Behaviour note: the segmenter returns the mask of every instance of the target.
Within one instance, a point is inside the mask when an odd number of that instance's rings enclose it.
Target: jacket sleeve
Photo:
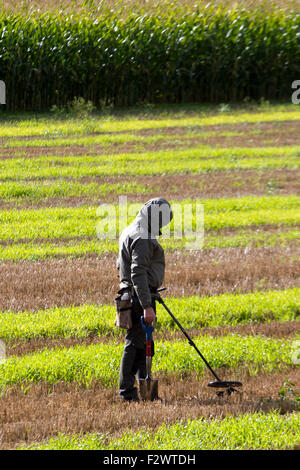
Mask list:
[[[152,306],[152,299],[149,287],[148,280],[148,269],[150,266],[153,253],[153,246],[152,242],[148,239],[137,239],[133,244],[132,248],[131,269],[131,279],[140,303],[144,309]]]

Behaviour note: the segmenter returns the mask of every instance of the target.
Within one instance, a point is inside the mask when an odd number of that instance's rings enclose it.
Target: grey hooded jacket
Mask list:
[[[165,269],[165,262],[164,251],[156,238],[161,233],[160,229],[171,221],[173,217],[171,206],[164,198],[154,198],[149,201],[142,207],[133,223],[128,226],[122,233],[119,240],[119,256],[117,262],[117,266],[119,270],[120,285],[120,289],[129,288],[133,287],[137,295],[139,302],[144,309],[152,306],[151,290],[156,289],[163,284]]]

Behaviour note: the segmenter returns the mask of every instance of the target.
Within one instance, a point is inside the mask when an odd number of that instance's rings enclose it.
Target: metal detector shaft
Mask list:
[[[166,305],[158,293],[157,297],[156,295],[154,296],[157,301],[163,305],[166,310],[175,322],[182,332],[186,337],[187,338],[190,345],[194,347],[197,352],[208,368],[217,380],[217,381],[221,382],[221,380],[217,375],[205,358],[201,353],[193,341],[185,330]],[[161,290],[165,290],[163,289],[159,289],[159,291]]]

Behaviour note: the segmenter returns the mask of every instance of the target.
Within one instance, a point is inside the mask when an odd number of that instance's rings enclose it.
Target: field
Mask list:
[[[0,448],[85,449],[291,449],[300,444],[300,386],[299,363],[300,326],[300,220],[299,203],[300,175],[299,108],[291,104],[271,104],[262,100],[261,104],[227,105],[152,105],[82,114],[30,113],[0,114],[0,236],[1,242],[0,285],[0,337],[6,345],[6,359],[0,363]],[[120,196],[127,197],[130,221],[144,202],[155,196],[166,197],[179,212],[186,203],[196,202],[204,204],[204,243],[202,249],[189,250],[187,238],[176,238],[175,224],[171,225],[171,237],[161,239],[166,253],[165,301],[221,377],[244,382],[241,393],[221,398],[205,385],[212,379],[200,359],[162,307],[158,305],[158,323],[154,334],[155,348],[153,375],[159,379],[160,402],[119,403],[117,388],[119,368],[125,333],[114,326],[114,300],[118,287],[118,273],[115,267],[119,239],[101,238],[98,207],[107,203],[118,214]]]
[[[168,12],[176,9],[181,10],[181,8],[190,8],[196,5],[204,7],[209,3],[204,0],[197,1],[193,0],[183,0],[179,2],[176,0],[171,1],[161,0],[154,0],[151,3],[147,0],[102,0],[100,4],[95,0],[78,0],[76,3],[72,0],[45,0],[42,4],[36,0],[23,0],[18,4],[14,4],[6,0],[2,0],[2,8],[6,11],[11,12],[24,13],[33,12],[38,9],[44,12],[63,10],[65,12],[69,13],[74,11],[99,13],[116,11],[120,14],[127,15],[135,11],[139,13],[155,13],[159,10],[163,12]],[[297,10],[298,6],[298,0],[263,0],[262,2],[258,0],[241,0],[239,4],[241,8],[250,9],[256,9],[260,7],[266,11],[272,10],[275,7],[279,7],[284,10]],[[214,4],[217,8],[224,5],[223,0],[216,0]],[[236,7],[236,2],[229,0],[226,4],[227,7]]]

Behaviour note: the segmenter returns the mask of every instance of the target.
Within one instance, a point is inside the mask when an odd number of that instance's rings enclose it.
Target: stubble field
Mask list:
[[[128,449],[292,448],[300,442],[299,395],[300,282],[299,213],[300,161],[299,131],[300,113],[296,105],[263,105],[242,107],[160,106],[80,117],[13,115],[8,119],[0,118],[0,228],[1,250],[0,277],[0,335],[6,346],[6,359],[0,363],[0,399],[1,449],[13,449],[25,446],[49,448]],[[156,352],[153,363],[153,375],[159,378],[160,402],[123,404],[119,402],[117,391],[119,365],[123,347],[124,333],[114,327],[114,298],[118,288],[118,274],[116,269],[117,239],[99,239],[96,229],[99,219],[97,208],[106,202],[118,208],[119,196],[126,196],[131,210],[130,221],[143,203],[152,197],[163,196],[179,208],[192,201],[204,204],[205,236],[202,250],[188,250],[185,238],[162,239],[166,255],[166,302],[222,377],[243,381],[242,393],[221,398],[205,385],[211,379],[200,359],[159,305],[155,336]]]

